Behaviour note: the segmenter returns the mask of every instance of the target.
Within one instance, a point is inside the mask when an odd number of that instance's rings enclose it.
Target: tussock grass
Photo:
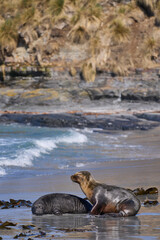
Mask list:
[[[142,49],[142,53],[145,58],[149,58],[150,60],[152,53],[153,55],[157,46],[157,42],[154,37],[148,37],[144,42],[143,48]]]
[[[154,38],[152,37],[150,38],[148,38],[145,45],[148,52],[154,51],[153,50],[155,47],[156,46],[156,42]]]
[[[4,54],[4,50],[5,51],[9,54],[16,48],[17,44],[18,37],[17,28],[13,20],[11,19],[7,19],[0,27],[0,44],[1,50]]]
[[[89,53],[90,51],[92,58],[93,56],[96,61],[96,66],[98,67],[105,66],[110,56],[110,44],[111,40],[109,34],[104,32],[99,35],[101,36],[96,36],[92,38],[91,39],[89,42]]]
[[[125,5],[121,5],[118,9],[118,14],[120,14],[125,15],[127,12],[127,7]]]
[[[130,30],[122,21],[121,19],[116,19],[111,23],[110,27],[113,39],[116,41],[121,42],[127,40],[129,38]]]
[[[142,44],[141,52],[140,53],[140,57],[142,60],[143,66],[146,67],[150,66],[150,67],[154,66],[156,60],[158,56],[159,48],[159,43],[158,45],[159,39],[160,38],[155,38],[153,34],[151,35],[153,36],[148,37]]]
[[[22,15],[21,16],[21,21],[24,23],[28,22],[34,18],[35,12],[35,8],[33,7],[29,7],[31,8],[26,9]]]
[[[87,31],[83,27],[79,26],[79,27],[72,29],[72,30],[69,34],[69,36],[71,39],[73,43],[78,44],[83,44],[87,41],[88,41],[90,37]]]
[[[109,62],[108,67],[109,70],[116,75],[121,76],[127,76],[128,72],[128,69],[125,63],[123,58],[118,59],[117,61],[113,60]]]
[[[62,12],[64,8],[65,0],[50,0],[50,3],[49,3],[51,14],[54,16],[59,16]]]
[[[72,25],[76,26],[80,26],[84,28],[85,28],[86,31],[91,32],[95,32],[98,28],[100,25],[101,17],[102,13],[102,9],[100,5],[99,4],[98,5],[96,0],[91,0],[87,1],[84,1],[84,2],[81,8],[78,7],[74,14],[72,19],[71,21]],[[82,4],[83,0],[81,3]]]
[[[96,73],[96,62],[94,58],[91,58],[89,59],[83,64],[82,69],[82,75],[85,81],[88,82],[93,82],[95,81]]]
[[[29,8],[33,6],[34,2],[33,0],[21,0],[20,4],[20,8],[24,9],[25,8]]]

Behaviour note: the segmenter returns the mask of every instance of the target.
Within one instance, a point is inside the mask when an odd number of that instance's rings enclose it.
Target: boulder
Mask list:
[[[22,63],[22,64],[26,62],[30,62],[30,56],[24,47],[18,47],[20,48],[16,48],[14,52],[12,54],[13,58],[15,63]]]

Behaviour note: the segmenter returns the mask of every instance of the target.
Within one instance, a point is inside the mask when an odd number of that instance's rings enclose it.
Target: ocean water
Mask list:
[[[67,171],[71,170],[76,171],[96,168],[100,164],[111,161],[146,160],[154,157],[154,159],[159,158],[159,143],[154,142],[154,137],[156,137],[156,130],[148,139],[146,131],[128,131],[120,132],[116,131],[108,132],[101,131],[100,129],[85,129],[81,130],[77,129],[58,129],[43,127],[34,127],[15,124],[7,125],[0,125],[0,178],[18,177],[39,176],[57,174],[61,172],[62,170]]]

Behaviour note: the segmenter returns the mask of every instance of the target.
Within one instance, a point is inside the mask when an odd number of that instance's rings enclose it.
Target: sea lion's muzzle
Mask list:
[[[74,174],[74,175],[71,176],[71,180],[74,182],[78,182],[76,183],[80,182],[78,181],[79,177],[78,176]]]

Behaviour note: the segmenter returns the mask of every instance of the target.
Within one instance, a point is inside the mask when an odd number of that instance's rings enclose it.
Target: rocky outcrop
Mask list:
[[[72,127],[81,129],[86,128],[95,128],[94,132],[95,131],[118,130],[147,130],[156,127],[160,125],[160,121],[152,121],[148,120],[148,121],[141,119],[138,117],[131,115],[127,115],[115,114],[111,115],[105,114],[93,114],[85,113],[87,114],[78,113],[74,113],[52,114],[35,114],[27,113],[29,114],[19,113],[2,113],[0,116],[0,123],[13,123],[13,122],[21,124],[29,124],[33,126],[50,127]]]
[[[5,80],[1,81],[0,96],[0,103],[1,109],[5,109],[9,107],[13,108],[17,106],[39,106],[51,106],[56,107],[60,105],[70,103],[72,104],[83,103],[87,104],[99,101],[99,102],[104,101],[105,106],[105,100],[116,100],[122,102],[126,101],[133,102],[146,102],[150,101],[160,103],[160,69],[155,69],[144,71],[138,69],[132,72],[128,76],[120,77],[112,74],[112,73],[103,71],[97,73],[96,78],[94,82],[85,82],[82,77],[79,69],[66,70],[60,71],[54,68],[28,67],[15,68],[9,67],[5,69]],[[3,75],[3,70],[0,73],[1,79]]]

